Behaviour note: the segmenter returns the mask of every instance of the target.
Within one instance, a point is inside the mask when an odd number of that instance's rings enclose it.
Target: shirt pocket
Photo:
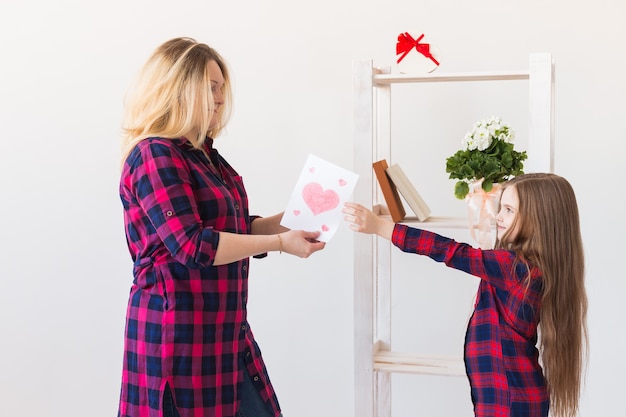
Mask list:
[[[158,264],[152,257],[148,257],[136,261],[133,270],[135,278],[133,283],[144,292],[153,297],[158,297],[162,303],[163,309],[167,310],[169,305],[167,284],[162,270],[163,266]]]

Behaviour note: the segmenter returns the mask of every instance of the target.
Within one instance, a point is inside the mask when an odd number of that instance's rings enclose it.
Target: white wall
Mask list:
[[[442,51],[440,71],[526,69],[529,52],[551,52],[556,60],[556,172],[569,178],[578,193],[585,242],[590,306],[591,359],[581,413],[585,417],[622,415],[626,372],[623,297],[626,287],[620,256],[626,226],[620,197],[626,149],[622,123],[626,118],[626,89],[624,53],[626,3],[618,0],[579,1],[497,0],[451,1],[318,1],[305,4],[291,1],[121,1],[96,2],[27,0],[0,3],[0,124],[3,133],[0,154],[0,416],[110,416],[116,413],[121,367],[124,317],[132,267],[126,250],[117,188],[119,131],[122,97],[130,80],[155,46],[174,36],[189,35],[216,47],[232,65],[235,82],[235,113],[228,133],[216,145],[245,178],[253,212],[266,215],[282,211],[308,152],[348,168],[352,168],[352,59],[373,58],[379,66],[393,63],[396,34],[406,31],[421,32]],[[278,254],[253,263],[250,305],[252,323],[286,416],[353,416],[353,345],[352,234],[343,228],[322,252],[305,261]],[[456,114],[434,114],[432,123],[450,124]],[[420,407],[407,398],[399,412]],[[428,291],[428,280],[421,280],[423,291]]]

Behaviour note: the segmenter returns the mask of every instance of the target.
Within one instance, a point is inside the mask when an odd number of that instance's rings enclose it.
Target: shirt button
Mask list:
[[[254,376],[253,380],[256,382],[260,381],[259,380],[259,376]]]
[[[244,266],[242,267],[243,271],[247,271],[247,266]]]
[[[173,211],[169,210],[166,212],[166,214],[169,218],[170,217],[173,215]]]
[[[246,357],[250,357],[251,353],[252,352],[248,351],[246,353]]]
[[[245,324],[241,326],[242,331],[246,331],[247,327]]]

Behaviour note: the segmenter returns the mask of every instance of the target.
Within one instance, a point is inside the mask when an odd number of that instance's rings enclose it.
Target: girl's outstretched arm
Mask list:
[[[396,223],[378,216],[370,210],[359,204],[351,202],[346,202],[342,211],[346,215],[344,218],[349,224],[350,228],[355,231],[368,234],[375,234],[387,240],[391,240],[393,231]]]

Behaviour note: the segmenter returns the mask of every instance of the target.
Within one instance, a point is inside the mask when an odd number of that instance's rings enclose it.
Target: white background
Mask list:
[[[585,417],[624,416],[625,361],[623,240],[626,229],[623,200],[626,63],[624,56],[626,5],[622,0],[586,2],[574,0],[373,1],[365,0],[298,2],[283,0],[247,1],[149,1],[111,0],[106,2],[3,0],[0,5],[0,239],[0,416],[106,417],[116,415],[121,372],[124,319],[132,265],[126,248],[118,192],[119,138],[123,96],[131,80],[155,46],[174,36],[192,36],[217,48],[230,63],[235,86],[235,113],[227,134],[217,140],[217,147],[245,178],[254,214],[270,215],[283,210],[308,153],[352,169],[352,60],[372,58],[381,67],[394,63],[396,35],[404,31],[421,34],[440,50],[440,72],[526,69],[530,52],[551,52],[556,62],[556,171],[570,180],[578,194],[586,253],[591,359],[580,413]],[[349,416],[354,415],[352,233],[344,226],[322,252],[305,261],[276,253],[251,265],[250,320],[265,357],[286,417]],[[404,314],[418,330],[397,325],[400,347],[457,350],[471,299],[442,308],[475,284],[470,277],[451,275],[439,265],[424,264],[415,257],[406,259],[413,268],[410,290],[400,291],[397,308],[407,303],[413,309]],[[434,132],[443,132],[452,145],[440,152],[426,136],[423,144],[398,153],[398,160],[436,211],[458,206],[459,201],[433,198],[423,168],[436,179],[445,178],[444,160],[476,119],[501,114],[523,136],[525,119],[513,110],[527,98],[508,92],[479,114],[472,114],[472,100],[463,105],[467,94],[441,102],[435,91],[426,91],[420,100],[406,103],[405,109],[415,105]],[[401,377],[393,405],[397,415],[433,415],[421,400],[467,404],[469,397],[465,381],[447,382],[435,378],[413,392]],[[411,152],[425,154],[431,165],[412,166]]]

